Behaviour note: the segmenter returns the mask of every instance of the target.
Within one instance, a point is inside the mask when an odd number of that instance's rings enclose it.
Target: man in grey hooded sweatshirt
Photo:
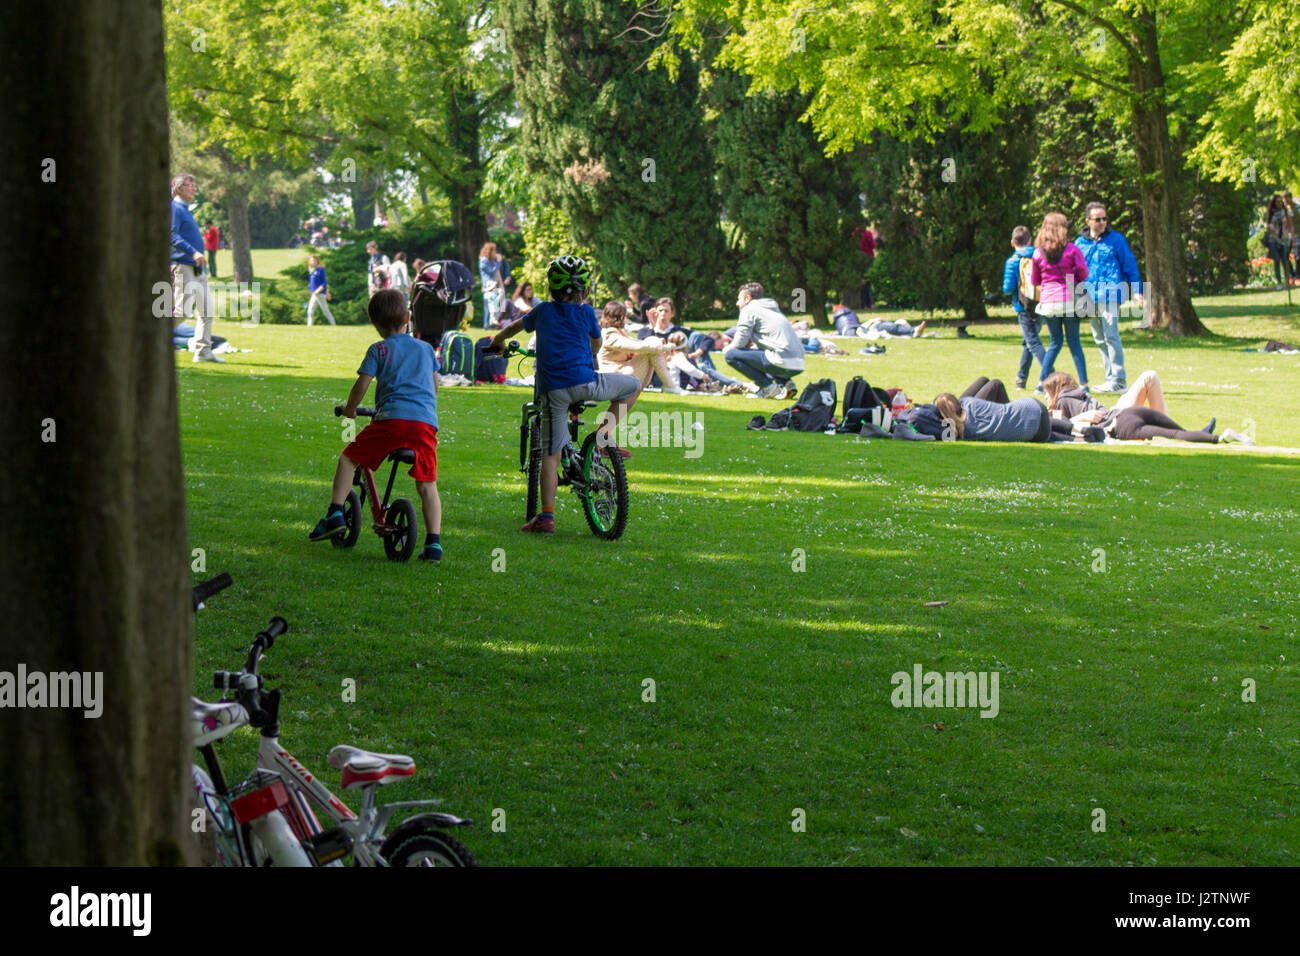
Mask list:
[[[740,287],[736,305],[740,311],[738,324],[731,346],[723,353],[727,363],[760,386],[757,398],[793,398],[798,391],[790,379],[804,370],[804,348],[791,324],[780,310],[774,299],[764,297],[763,287],[754,281]]]

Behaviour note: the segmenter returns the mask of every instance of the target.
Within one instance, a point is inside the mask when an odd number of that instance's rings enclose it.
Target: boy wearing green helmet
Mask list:
[[[538,306],[500,330],[488,349],[501,354],[507,342],[522,330],[537,333],[536,388],[542,407],[542,447],[546,450],[541,475],[541,512],[520,529],[529,533],[554,534],[554,511],[560,453],[568,439],[567,421],[569,405],[583,400],[611,401],[601,431],[604,435],[601,445],[607,454],[630,455],[613,444],[613,431],[641,386],[634,376],[596,372],[593,360],[601,343],[601,334],[593,308],[581,302],[591,283],[591,267],[579,256],[565,255],[552,260],[546,272],[552,300]]]

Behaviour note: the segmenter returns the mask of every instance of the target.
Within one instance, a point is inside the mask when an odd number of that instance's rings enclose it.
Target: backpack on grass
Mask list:
[[[790,428],[798,431],[819,432],[825,430],[834,416],[838,403],[837,388],[833,379],[824,379],[805,386],[796,403],[791,410]]]
[[[449,375],[455,374],[463,376],[471,381],[475,381],[477,366],[477,354],[474,341],[469,335],[458,330],[451,330],[443,335],[440,345],[442,372]]]
[[[476,344],[476,380],[479,381],[499,384],[504,382],[508,369],[508,359],[504,356],[489,354],[487,350],[494,339],[490,336],[484,336]]]

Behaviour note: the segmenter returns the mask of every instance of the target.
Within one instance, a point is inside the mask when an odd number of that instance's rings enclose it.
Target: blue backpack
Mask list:
[[[472,382],[475,378],[477,365],[477,355],[474,341],[469,335],[458,330],[450,330],[443,335],[440,344],[442,370],[444,374],[456,374],[464,376]]]

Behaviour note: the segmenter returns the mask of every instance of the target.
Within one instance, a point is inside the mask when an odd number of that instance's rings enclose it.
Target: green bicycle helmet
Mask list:
[[[548,286],[552,294],[575,293],[581,295],[586,293],[590,285],[592,275],[590,267],[581,257],[573,255],[563,255],[549,262],[547,273]]]

